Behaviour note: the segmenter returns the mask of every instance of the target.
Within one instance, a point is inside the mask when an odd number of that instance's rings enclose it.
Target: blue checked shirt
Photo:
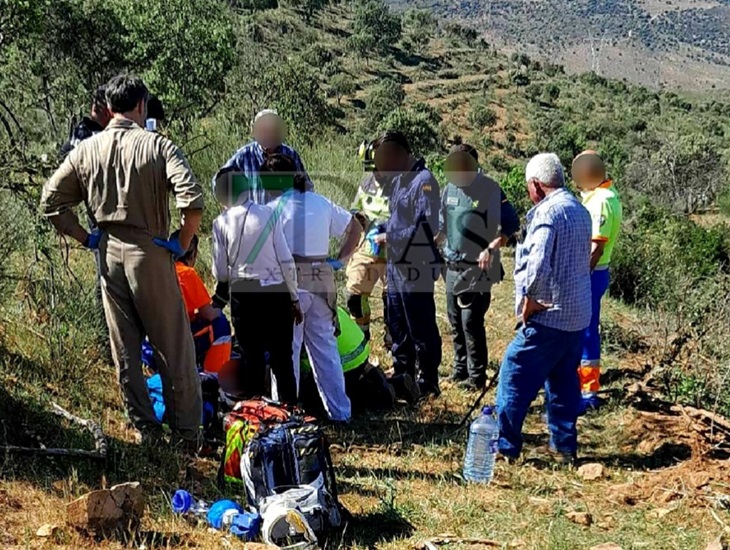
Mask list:
[[[526,218],[526,228],[523,241],[517,247],[514,273],[517,316],[521,315],[523,298],[527,296],[549,306],[548,310],[531,315],[530,320],[555,329],[571,332],[584,330],[589,324],[591,316],[590,258],[592,225],[589,213],[567,189],[562,188],[551,193],[529,211]]]
[[[243,173],[247,178],[258,180],[261,167],[265,161],[265,152],[262,146],[256,141],[252,141],[241,148],[228,160],[213,178],[213,188],[215,192],[216,182],[220,176],[228,172],[232,172]],[[275,152],[281,154],[287,155],[293,159],[298,171],[306,175],[308,184],[307,189],[311,191],[314,187],[307,173],[303,163],[299,155],[296,150],[286,144],[282,144]],[[252,192],[252,199],[259,204],[266,204],[275,197],[259,186],[259,188]]]

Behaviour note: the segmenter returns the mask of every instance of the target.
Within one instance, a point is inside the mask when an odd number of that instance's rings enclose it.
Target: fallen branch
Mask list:
[[[717,428],[723,431],[730,432],[730,421],[729,421],[717,414],[706,410],[684,405],[676,405],[670,408],[673,411],[680,412],[684,412],[691,417],[710,422],[710,428]]]
[[[55,403],[52,403],[53,412],[59,416],[87,428],[93,436],[95,444],[95,452],[100,455],[100,457],[105,458],[107,453],[107,448],[106,439],[101,426],[95,422],[78,417],[70,413]]]
[[[0,446],[0,451],[5,453],[26,454],[32,454],[50,456],[59,456],[76,457],[98,459],[106,459],[105,455],[102,455],[95,451],[88,451],[80,449],[46,448],[23,447],[13,446]]]
[[[55,403],[52,403],[52,412],[57,415],[86,428],[93,435],[95,446],[95,450],[91,451],[80,449],[48,448],[41,447],[37,448],[30,447],[10,446],[6,446],[0,447],[0,451],[7,453],[28,454],[33,454],[49,456],[63,456],[78,457],[96,459],[105,459],[107,454],[107,445],[105,436],[100,426],[96,423],[90,420],[83,419],[70,413]]]
[[[447,535],[443,535],[419,541],[414,547],[418,550],[436,550],[439,546],[449,544],[456,544],[479,545],[491,547],[503,547],[502,543],[490,539],[472,538],[464,538]]]

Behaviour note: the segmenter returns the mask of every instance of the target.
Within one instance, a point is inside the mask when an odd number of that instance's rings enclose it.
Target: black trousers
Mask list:
[[[453,376],[459,379],[470,380],[479,387],[483,386],[486,382],[486,370],[488,362],[488,351],[485,326],[484,321],[491,302],[491,292],[468,292],[455,296],[453,290],[454,282],[459,272],[449,269],[446,273],[446,283],[447,311],[451,327],[454,347],[454,358]]]
[[[394,362],[394,370],[396,374],[407,374],[416,378],[416,365],[420,370],[419,381],[432,388],[438,390],[438,369],[442,359],[441,339],[436,319],[436,310],[434,298],[434,279],[433,268],[423,268],[412,272],[416,275],[409,280],[408,275],[392,264],[388,264],[388,278],[387,301],[389,330],[393,341],[392,350]]]
[[[241,380],[245,381],[245,393],[251,397],[258,396],[270,396],[270,392],[266,385],[266,352],[269,356],[269,364],[276,379],[280,402],[297,404],[297,389],[292,355],[293,351],[293,322],[291,297],[285,284],[266,286],[261,286],[258,281],[237,281],[231,287],[231,314],[236,337],[241,349],[241,367],[246,371],[239,374]]]

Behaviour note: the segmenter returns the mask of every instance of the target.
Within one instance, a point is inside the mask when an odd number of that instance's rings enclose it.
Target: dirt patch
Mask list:
[[[685,505],[701,507],[712,506],[722,509],[730,508],[730,497],[727,493],[730,486],[730,473],[726,461],[693,459],[670,468],[648,473],[631,483],[612,486],[608,490],[609,500],[619,503],[631,505],[647,502],[659,505],[664,505],[681,500]]]

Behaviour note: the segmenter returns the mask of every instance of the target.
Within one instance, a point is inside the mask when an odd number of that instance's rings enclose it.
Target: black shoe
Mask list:
[[[388,380],[395,392],[397,398],[405,401],[410,405],[415,405],[420,400],[421,394],[419,386],[413,378],[407,374],[401,374],[390,377]]]
[[[430,396],[437,397],[441,396],[441,392],[437,384],[429,383],[419,379],[418,384],[422,400]]]

